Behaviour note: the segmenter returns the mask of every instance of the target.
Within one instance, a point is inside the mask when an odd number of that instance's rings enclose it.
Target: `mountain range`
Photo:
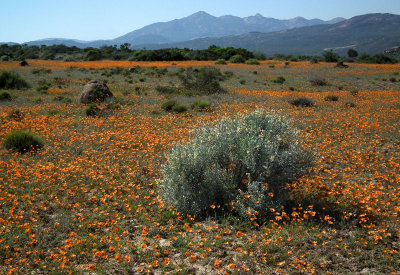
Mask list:
[[[323,24],[330,24],[346,20],[343,18],[337,18],[327,21],[316,19],[308,20],[302,17],[297,17],[292,19],[284,20],[264,17],[260,14],[243,18],[235,16],[228,15],[217,17],[211,15],[203,11],[201,11],[181,19],[177,19],[167,22],[154,23],[111,40],[82,41],[73,39],[55,38],[44,39],[27,42],[28,45],[47,45],[63,44],[68,46],[87,47],[99,47],[105,45],[120,45],[128,42],[132,46],[138,46],[146,44],[161,44],[179,42],[200,38],[211,37],[220,37],[243,34],[251,32],[265,32],[265,33],[295,28]]]
[[[360,52],[375,53],[380,53],[386,49],[400,45],[400,15],[390,14],[369,14],[357,16],[349,19],[337,18],[327,21],[316,19],[307,20],[301,17],[285,20],[264,17],[260,14],[243,18],[229,15],[216,17],[202,11],[183,18],[165,22],[155,23],[110,40],[83,41],[79,40],[58,38],[54,39],[45,39],[27,42],[28,45],[48,45],[63,44],[68,46],[87,47],[100,47],[106,45],[121,45],[125,43],[130,43],[132,48],[140,49],[181,48],[204,49],[211,45],[240,47],[272,55],[276,53],[300,55],[319,55],[322,51],[332,49],[342,54],[350,48],[356,49]]]

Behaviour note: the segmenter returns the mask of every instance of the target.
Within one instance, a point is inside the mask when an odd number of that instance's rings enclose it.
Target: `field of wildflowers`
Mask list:
[[[39,136],[44,142],[43,150],[22,154],[0,148],[0,273],[122,273],[186,274],[287,273],[335,274],[358,273],[398,274],[400,268],[400,65],[374,65],[352,64],[347,69],[337,69],[331,63],[311,64],[304,62],[292,62],[288,65],[266,60],[259,65],[232,64],[215,66],[213,62],[138,62],[116,61],[74,62],[28,60],[29,66],[20,68],[15,62],[0,62],[0,69],[18,72],[32,87],[22,90],[8,90],[12,100],[0,100],[0,142],[11,131],[24,130]],[[182,215],[163,201],[157,181],[169,150],[177,142],[185,142],[191,130],[206,123],[258,108],[277,111],[290,118],[301,134],[307,149],[315,153],[315,161],[309,173],[288,184],[291,206],[283,209],[270,209],[271,218],[261,221],[249,216],[248,220],[239,219],[229,213],[203,218]],[[177,71],[183,67],[214,66],[232,75],[220,84],[229,92],[210,96],[161,95],[156,92],[155,85],[178,85]],[[85,116],[84,107],[77,99],[85,83],[93,79],[105,80],[119,103],[118,107],[110,108],[107,102],[99,105],[100,116]],[[199,98],[210,101],[210,108],[200,111],[194,109],[180,114],[163,111],[160,105],[171,97],[187,105]],[[289,101],[300,97],[308,98],[315,103],[313,107],[294,107]],[[309,82],[316,77],[327,79],[327,86],[315,87]],[[142,72],[134,73],[124,70],[140,65]],[[115,67],[122,68],[122,73],[104,74]],[[286,78],[283,84],[272,82],[279,76]],[[338,96],[338,101],[326,101],[326,96]],[[156,70],[166,67],[168,72],[161,74]],[[33,73],[34,69],[47,69],[41,73]],[[46,84],[49,89],[36,89]]]

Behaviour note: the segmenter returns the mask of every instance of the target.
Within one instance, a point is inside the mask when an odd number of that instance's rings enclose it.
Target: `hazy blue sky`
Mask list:
[[[317,18],[326,20],[336,17],[342,17],[349,18],[353,16],[369,13],[389,13],[400,14],[400,0],[246,0],[146,0],[142,1],[130,0],[1,0],[0,17],[0,41],[7,42],[25,42],[38,39],[59,37],[85,40],[112,39],[149,24],[157,22],[163,22],[184,17],[201,10],[205,11],[215,16],[219,16],[228,14],[243,17],[259,13],[267,17],[285,19],[302,16],[308,19]]]

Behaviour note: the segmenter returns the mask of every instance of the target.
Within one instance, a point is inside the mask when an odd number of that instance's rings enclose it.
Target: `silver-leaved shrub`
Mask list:
[[[241,114],[235,119],[224,118],[219,122],[191,131],[191,140],[187,143],[174,146],[168,158],[168,162],[161,168],[161,177],[158,181],[163,200],[172,205],[179,211],[185,214],[196,215],[207,215],[214,210],[209,206],[216,206],[218,210],[233,209],[240,217],[262,217],[269,213],[270,208],[276,208],[282,206],[287,198],[285,187],[288,182],[305,173],[310,166],[313,156],[302,148],[298,131],[292,127],[291,122],[286,118],[276,113],[267,113],[260,109],[248,114]]]

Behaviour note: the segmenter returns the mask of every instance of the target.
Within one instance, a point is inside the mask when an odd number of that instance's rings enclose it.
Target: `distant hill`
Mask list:
[[[385,49],[400,45],[400,16],[391,14],[366,14],[333,24],[329,25],[325,24],[291,29],[268,33],[254,32],[239,35],[235,35],[216,38],[211,37],[196,39],[184,42],[154,45],[143,45],[141,46],[150,49],[171,47],[201,49],[207,48],[209,45],[241,47],[251,50],[256,50],[268,54],[276,54],[274,53],[301,55],[320,55],[322,51],[332,49],[340,53],[344,53],[351,48],[358,50],[359,52],[376,53],[382,53]]]
[[[242,34],[252,32],[270,32],[306,26],[310,26],[320,24],[330,24],[345,20],[344,18],[336,18],[329,21],[325,21],[318,19],[313,19],[309,20],[299,17],[287,20],[282,20],[271,18],[267,18],[259,14],[252,16],[242,18],[229,15],[218,17],[213,16],[203,11],[201,11],[187,17],[163,23],[155,23],[134,31],[112,40],[116,44],[124,43],[128,42],[132,45],[146,44],[142,41],[151,39],[154,44],[169,42],[176,42],[205,37],[218,37]]]
[[[133,31],[111,40],[82,41],[72,39],[54,38],[44,39],[27,42],[28,45],[50,45],[63,44],[68,46],[87,47],[99,47],[105,45],[119,45],[128,43],[134,46],[146,44],[161,44],[177,42],[207,37],[219,37],[243,34],[251,32],[270,32],[321,24],[330,24],[346,20],[343,18],[336,18],[329,21],[325,21],[318,19],[314,19],[308,20],[302,17],[298,17],[286,20],[282,20],[264,17],[260,14],[242,18],[234,16],[228,15],[217,17],[211,15],[203,11],[201,11],[186,17],[166,22],[155,23]]]

